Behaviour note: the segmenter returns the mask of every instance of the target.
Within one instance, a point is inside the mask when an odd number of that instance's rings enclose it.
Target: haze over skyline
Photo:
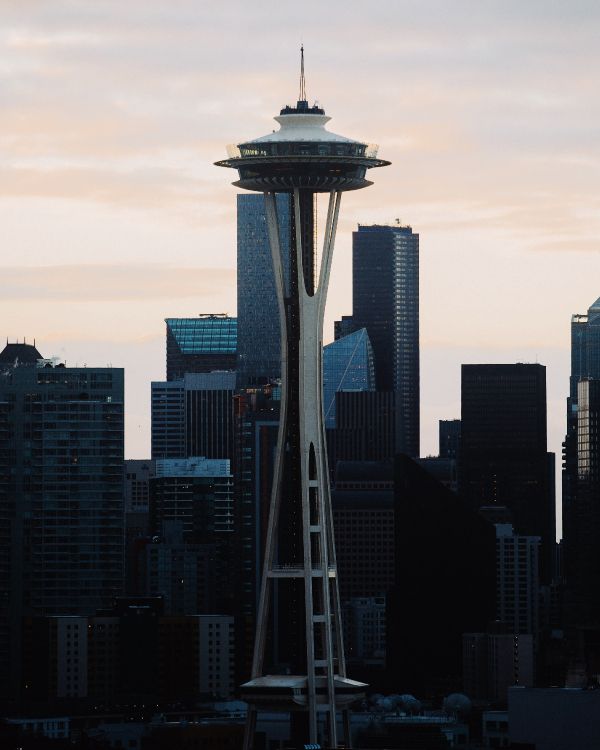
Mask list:
[[[593,2],[489,2],[374,2],[367,7],[355,2],[258,3],[211,6],[193,2],[25,2],[0,6],[0,208],[4,239],[0,307],[7,338],[35,340],[44,356],[58,355],[69,363],[126,367],[127,457],[149,456],[150,380],[164,378],[164,317],[235,311],[235,191],[229,186],[230,175],[212,165],[231,143],[268,133],[281,106],[296,100],[300,40],[306,46],[308,99],[319,101],[331,117],[331,130],[380,143],[380,156],[393,161],[369,190],[344,196],[325,326],[326,337],[332,338],[334,319],[351,312],[351,233],[358,223],[403,221],[421,236],[422,454],[437,452],[437,419],[460,417],[460,362],[540,361],[548,367],[549,447],[560,461],[568,387],[570,315],[585,311],[600,294],[598,184],[600,162],[597,29],[600,8]]]

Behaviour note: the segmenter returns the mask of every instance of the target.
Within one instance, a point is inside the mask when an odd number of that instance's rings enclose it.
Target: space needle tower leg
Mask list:
[[[298,446],[302,538],[302,559],[286,573],[303,584],[305,623],[306,708],[308,713],[308,742],[318,743],[319,714],[326,719],[328,742],[331,747],[337,747],[335,672],[345,675],[335,555],[331,525],[332,519],[322,405],[322,328],[331,263],[342,192],[330,191],[324,241],[318,283],[312,283],[314,268],[307,274],[305,264],[312,261],[312,254],[303,251],[300,190],[294,189],[291,205],[294,215],[292,244],[293,262],[289,265],[296,277],[286,290],[275,193],[265,193],[266,214],[280,313],[282,352],[282,388],[280,422],[260,600],[252,678],[263,675],[266,638],[273,580],[277,573],[277,549],[280,512],[290,490],[282,484],[295,430]],[[251,709],[246,733],[255,732],[255,712]],[[288,362],[289,349],[297,352],[294,363]],[[297,398],[296,408],[288,409],[290,398]],[[251,748],[251,737],[246,737],[245,748]],[[288,416],[297,412],[297,424]],[[295,334],[297,341],[289,341]]]

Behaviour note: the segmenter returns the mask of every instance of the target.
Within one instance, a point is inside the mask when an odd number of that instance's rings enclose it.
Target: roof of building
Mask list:
[[[600,322],[600,296],[591,306],[588,311],[588,321],[596,325],[599,320]]]
[[[187,354],[220,353],[227,354],[235,354],[237,349],[237,318],[223,315],[212,315],[193,318],[165,318],[168,330],[179,347],[182,353]]]
[[[279,130],[252,140],[248,143],[280,142],[285,141],[329,142],[352,143],[357,141],[325,130],[326,123],[332,118],[324,114],[305,114],[282,114],[274,118],[280,126]]]
[[[23,343],[7,343],[5,347],[0,354],[0,364],[16,365],[21,364],[36,364],[38,360],[43,358],[35,346]]]

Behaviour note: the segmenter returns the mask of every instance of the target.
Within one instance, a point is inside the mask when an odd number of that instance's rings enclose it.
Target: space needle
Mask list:
[[[322,402],[322,326],[342,192],[371,186],[366,170],[391,163],[377,158],[377,147],[330,132],[325,127],[330,119],[319,105],[309,106],[305,88],[304,51],[301,47],[300,91],[296,106],[285,106],[275,119],[280,129],[267,135],[228,148],[228,158],[215,164],[238,170],[237,187],[264,193],[268,233],[280,315],[282,374],[280,418],[251,677],[241,688],[241,697],[249,704],[244,749],[252,750],[258,710],[290,712],[292,741],[298,748],[310,743],[336,748],[342,742],[336,716],[341,713],[345,747],[350,747],[349,705],[364,696],[367,685],[350,679],[346,675]],[[321,255],[317,264],[317,196],[320,192],[329,196]],[[290,236],[281,240],[276,193],[288,195],[290,211]],[[272,656],[272,644],[278,643],[278,658]]]

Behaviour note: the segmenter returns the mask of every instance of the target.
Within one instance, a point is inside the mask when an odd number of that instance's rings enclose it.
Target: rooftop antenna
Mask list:
[[[305,82],[304,63],[304,48],[302,43],[301,46],[301,61],[300,80],[300,84],[299,101],[307,101],[306,92]]]

